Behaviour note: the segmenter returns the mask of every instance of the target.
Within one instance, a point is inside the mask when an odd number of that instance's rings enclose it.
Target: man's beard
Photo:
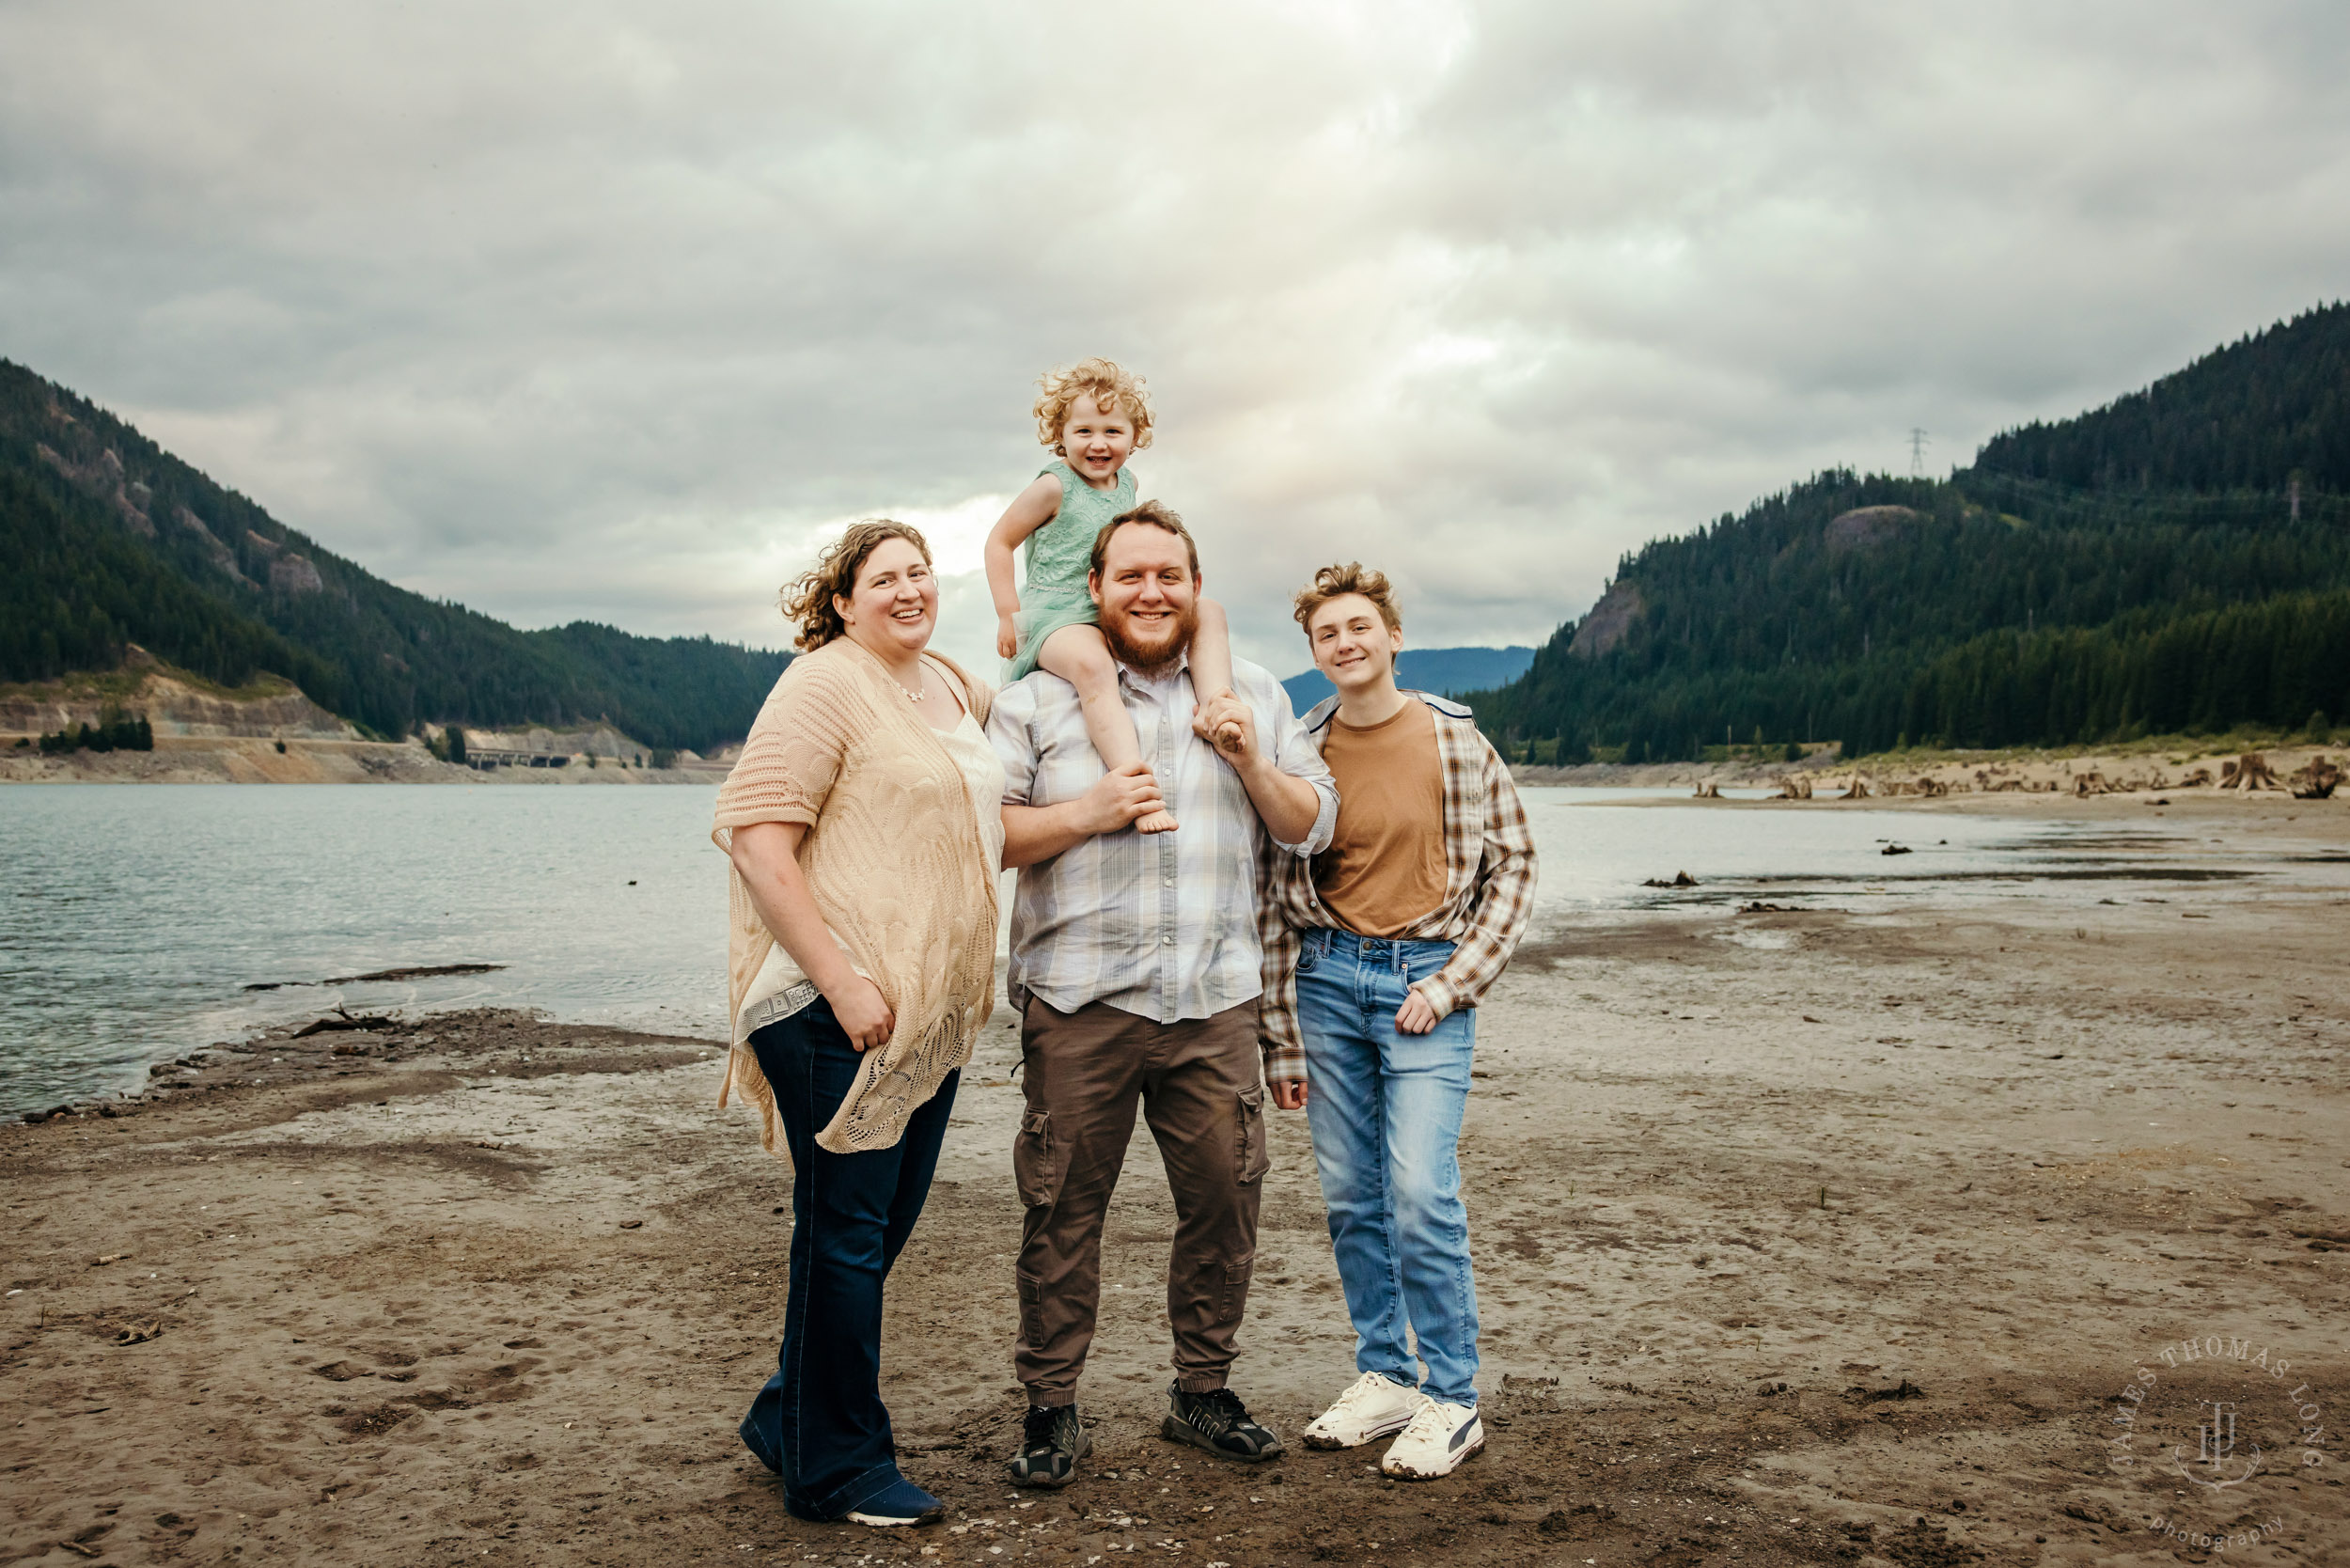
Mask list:
[[[1099,619],[1099,628],[1113,656],[1138,673],[1152,678],[1167,669],[1187,651],[1197,630],[1198,616],[1196,601],[1184,605],[1164,623],[1168,633],[1163,639],[1148,645],[1137,643],[1129,635],[1122,618],[1104,613]]]

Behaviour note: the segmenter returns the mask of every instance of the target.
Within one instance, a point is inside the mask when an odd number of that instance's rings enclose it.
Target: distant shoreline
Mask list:
[[[51,756],[24,747],[0,748],[0,784],[429,784],[498,786],[646,785],[714,785],[724,780],[731,761],[696,759],[662,769],[623,766],[601,757],[593,767],[578,757],[554,766],[505,766],[478,769],[436,759],[421,742],[390,743],[336,739],[287,739],[156,736],[153,751],[77,752]]]

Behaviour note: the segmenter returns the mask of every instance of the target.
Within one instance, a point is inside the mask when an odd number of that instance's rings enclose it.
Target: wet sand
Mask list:
[[[771,1363],[781,1313],[788,1172],[760,1152],[748,1114],[713,1110],[717,1058],[708,1043],[478,1012],[222,1052],[120,1113],[1,1128],[0,1560],[28,1562],[978,1562],[1832,1564],[2334,1562],[2350,1555],[2338,1424],[2350,1395],[2347,903],[2330,893],[2200,903],[2189,887],[2167,902],[1915,904],[1892,915],[1705,913],[1576,921],[1530,944],[1487,1005],[1463,1161],[1478,1257],[1490,1449],[1447,1481],[1413,1485],[1375,1478],[1376,1450],[1230,1467],[1156,1438],[1167,1372],[1160,1293],[1171,1213],[1154,1155],[1139,1142],[1110,1224],[1103,1327],[1082,1401],[1099,1446],[1083,1480],[1059,1495],[1016,1495],[1000,1478],[1021,1407],[1009,1375],[1015,1039],[1001,1011],[964,1082],[932,1206],[892,1286],[885,1374],[907,1469],[952,1504],[950,1526],[914,1533],[797,1524],[731,1429]],[[1351,1351],[1301,1117],[1277,1117],[1255,1290],[1234,1386],[1290,1438],[1351,1376]],[[2248,862],[2350,848],[2350,805],[2200,801]],[[2196,1463],[2202,1401],[2238,1407],[2228,1469]],[[2121,803],[1980,798],[1908,808],[2119,814]],[[2215,1553],[2193,1537],[2255,1535]]]

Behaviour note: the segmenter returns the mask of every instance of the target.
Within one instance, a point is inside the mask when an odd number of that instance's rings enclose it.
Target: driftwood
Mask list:
[[[1700,782],[1692,797],[1698,799],[1721,799],[1717,784],[1712,781]]]
[[[1813,782],[1808,775],[1794,775],[1783,778],[1778,794],[1773,798],[1783,800],[1808,800],[1813,797]]]
[[[2284,792],[2285,787],[2270,767],[2264,753],[2243,753],[2239,759],[2224,763],[2219,786],[2220,790],[2246,792],[2267,791]]]
[[[2343,777],[2342,771],[2330,759],[2321,755],[2316,757],[2291,776],[2288,781],[2295,798],[2309,800],[2329,799]]]
[[[300,1039],[324,1032],[350,1030],[358,1031],[382,1029],[396,1030],[399,1027],[394,1019],[378,1015],[353,1016],[344,1010],[337,1009],[334,1016],[322,1017],[297,1030],[292,1038]]]
[[[2093,770],[2088,773],[2073,776],[2072,792],[2076,797],[2082,797],[2117,792],[2117,788],[2104,777],[2101,771]]]
[[[2197,767],[2184,776],[2177,787],[2183,789],[2190,788],[2210,787],[2214,782],[2211,771],[2206,767]]]

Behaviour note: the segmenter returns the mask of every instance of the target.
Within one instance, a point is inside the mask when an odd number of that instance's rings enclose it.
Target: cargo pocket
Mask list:
[[[1260,1083],[1238,1090],[1236,1153],[1236,1173],[1239,1184],[1246,1185],[1257,1182],[1268,1169],[1270,1161],[1263,1118],[1263,1088]]]
[[[1237,1325],[1245,1311],[1253,1274],[1254,1252],[1224,1266],[1215,1309],[1215,1321],[1219,1327]]]
[[[1023,1204],[1032,1208],[1053,1204],[1059,1192],[1065,1152],[1057,1147],[1048,1111],[1029,1110],[1024,1114],[1021,1129],[1014,1141],[1013,1161],[1016,1187]]]
[[[1044,1341],[1043,1307],[1043,1288],[1041,1280],[1027,1271],[1015,1269],[1021,1341],[1030,1350],[1040,1349]]]

